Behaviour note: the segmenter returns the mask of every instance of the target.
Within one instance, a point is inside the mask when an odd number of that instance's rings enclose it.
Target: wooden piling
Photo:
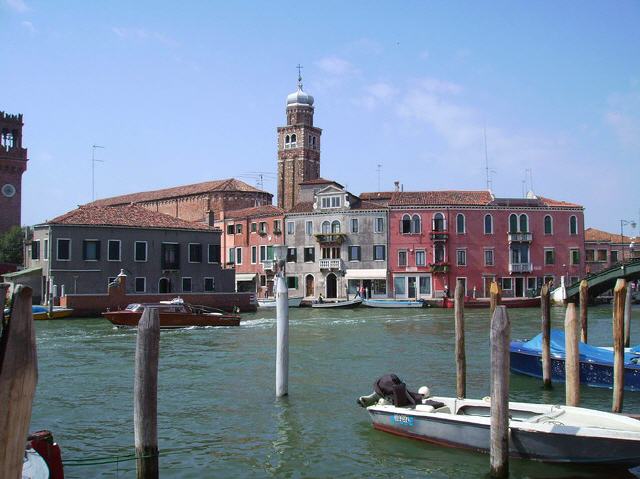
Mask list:
[[[509,451],[509,411],[508,398],[509,394],[510,342],[510,335],[511,329],[508,314],[505,306],[497,306],[491,321],[491,334],[490,338],[491,348],[491,412],[490,435],[490,473],[492,477],[500,478],[509,477],[509,465],[508,461]]]
[[[288,331],[289,333],[288,289],[283,275],[279,274],[276,279],[276,298],[277,318],[276,329],[277,327],[276,340],[276,397],[286,396],[288,393],[289,352],[289,346]]]
[[[565,372],[566,394],[566,405],[571,406],[578,406],[580,401],[580,375],[579,352],[579,337],[578,322],[576,306],[574,303],[568,303],[565,316]]]
[[[496,308],[500,303],[501,299],[501,290],[496,281],[492,281],[490,288],[490,316],[492,319]]]
[[[135,448],[137,459],[137,479],[154,479],[159,477],[157,418],[157,393],[160,331],[159,326],[159,313],[157,308],[146,307],[138,324],[135,361],[134,400],[134,424]]]
[[[617,413],[622,412],[624,391],[624,320],[625,306],[627,291],[626,279],[619,278],[616,283],[614,290],[613,307],[613,340],[614,362],[613,371],[614,375],[612,412]]]
[[[551,365],[550,342],[551,323],[550,318],[550,288],[548,284],[544,284],[541,290],[541,322],[542,344],[542,359],[543,387],[549,390],[552,386],[552,370]]]
[[[632,294],[631,287],[627,286],[625,299],[624,318],[624,347],[626,348],[630,347],[630,335],[631,313],[631,308]]]
[[[580,283],[579,292],[580,319],[581,327],[581,342],[586,344],[588,340],[588,281],[583,279]]]
[[[457,280],[455,292],[455,333],[456,341],[455,345],[456,365],[456,389],[458,398],[462,398],[466,397],[466,365],[465,344],[464,321],[464,287],[461,279]]]
[[[38,377],[36,345],[32,311],[32,289],[18,284],[14,291],[11,318],[3,329],[0,343],[0,478],[17,479],[22,477],[23,460],[31,417],[32,405]],[[0,288],[0,293],[4,294],[7,288]]]

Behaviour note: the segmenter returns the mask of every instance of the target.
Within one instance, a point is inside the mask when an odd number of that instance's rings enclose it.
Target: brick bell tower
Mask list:
[[[299,71],[297,91],[288,95],[286,111],[287,119],[287,125],[277,129],[278,133],[278,206],[286,210],[295,206],[299,199],[300,182],[320,178],[320,139],[322,130],[313,125],[314,108],[313,104],[314,100],[312,96],[304,92],[300,70],[301,66],[298,66]]]
[[[27,170],[27,149],[22,147],[22,135],[23,119],[22,114],[11,115],[0,110],[0,234],[4,233],[12,227],[21,225],[21,186],[22,174]]]

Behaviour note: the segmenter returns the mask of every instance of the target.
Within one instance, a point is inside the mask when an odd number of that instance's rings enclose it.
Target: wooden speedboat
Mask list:
[[[509,402],[509,454],[514,457],[550,462],[632,467],[640,465],[640,421],[629,417],[585,408],[516,402]],[[407,407],[397,407],[383,399],[367,408],[375,428],[396,435],[452,447],[462,448],[487,453],[490,448],[490,404],[487,400],[461,399],[446,397],[430,397],[429,402],[440,403],[439,407],[423,404]]]
[[[42,430],[29,435],[28,438],[23,459],[22,474],[21,478],[38,479],[64,479],[64,474],[60,448],[58,444],[54,442],[52,433],[46,430]]]
[[[240,326],[240,315],[228,314],[223,311],[203,306],[197,306],[174,300],[174,301],[155,303],[137,303],[129,304],[126,309],[118,311],[107,311],[102,313],[111,323],[119,327],[136,327],[144,310],[149,307],[158,308],[159,312],[160,328],[167,329],[193,327],[220,326]]]
[[[33,320],[60,319],[68,317],[73,313],[73,308],[66,308],[58,306],[54,306],[51,312],[48,306],[37,305],[33,305],[32,308]],[[10,317],[10,308],[5,308],[4,313],[5,317]]]
[[[540,297],[524,298],[520,297],[512,298],[501,298],[500,304],[508,307],[509,308],[519,308],[540,307]],[[465,297],[464,304],[464,308],[489,308],[490,304],[490,298],[479,298]],[[426,300],[431,307],[454,308],[455,302],[454,298],[441,298],[437,299]]]
[[[368,307],[379,308],[387,308],[391,309],[400,308],[422,308],[428,305],[422,300],[398,299],[363,299],[363,305]]]
[[[356,299],[343,301],[329,302],[324,301],[322,302],[314,302],[311,306],[314,308],[354,308],[360,306],[362,303],[362,299],[358,298]]]
[[[258,304],[260,308],[276,308],[276,302],[275,298],[265,298],[263,299],[258,299]],[[289,307],[299,307],[304,297],[288,297],[288,303]]]
[[[611,348],[596,347],[585,343],[579,343],[580,382],[592,387],[613,388],[613,374],[614,356]],[[511,370],[517,373],[542,378],[542,333],[528,341],[512,341],[510,347],[510,364]],[[552,381],[565,382],[565,339],[564,332],[557,330],[551,330],[550,343]],[[640,355],[637,351],[639,347],[627,349],[624,355],[624,389],[631,391],[640,391]]]

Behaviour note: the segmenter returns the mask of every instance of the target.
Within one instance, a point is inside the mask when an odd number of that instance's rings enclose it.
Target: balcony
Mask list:
[[[449,263],[445,262],[436,262],[438,263],[433,263],[429,264],[432,273],[436,274],[443,273],[447,273],[449,270]]]
[[[525,233],[508,233],[508,240],[510,243],[515,242],[523,242],[530,243],[532,240],[532,233],[527,232]]]
[[[528,273],[532,271],[533,271],[533,267],[532,263],[509,263],[509,273]]]
[[[318,243],[325,244],[333,244],[338,245],[342,244],[346,237],[346,233],[324,233],[320,234],[316,234],[315,236]]]
[[[431,240],[434,241],[447,241],[449,234],[447,231],[431,231],[430,236]]]
[[[262,263],[263,269],[266,271],[275,271],[275,260],[263,260]]]
[[[343,264],[342,259],[337,258],[339,259],[320,259],[319,262],[319,266],[321,270],[342,270],[343,268]]]

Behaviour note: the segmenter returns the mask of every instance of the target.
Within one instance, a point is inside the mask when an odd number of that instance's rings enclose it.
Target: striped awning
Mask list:
[[[345,274],[345,278],[350,279],[386,279],[387,275],[386,269],[348,269]]]

